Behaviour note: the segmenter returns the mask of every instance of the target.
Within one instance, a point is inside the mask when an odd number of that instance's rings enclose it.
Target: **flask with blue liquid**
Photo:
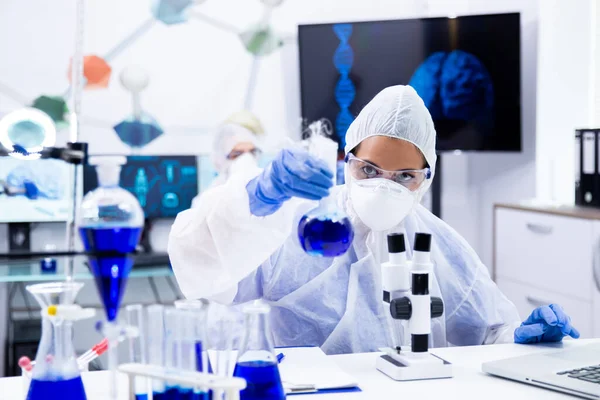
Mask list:
[[[245,317],[245,334],[234,370],[234,376],[244,378],[248,385],[240,394],[240,400],[282,400],[286,398],[279,371],[277,357],[275,356],[268,319],[270,306],[262,301],[258,300],[245,306],[243,310]]]
[[[311,210],[302,217],[298,226],[298,238],[303,249],[308,255],[319,257],[336,257],[346,253],[352,243],[354,236],[354,230],[348,217],[342,209],[337,205],[335,196],[329,196],[322,199],[318,207]],[[338,147],[337,143],[327,137],[327,124],[321,120],[315,122],[308,127],[312,135],[308,138],[308,151],[313,155],[325,161],[334,175],[333,183],[337,182],[335,176],[337,169],[337,153]]]
[[[73,323],[82,310],[74,304],[75,297],[83,285],[82,283],[72,282],[54,282],[27,286],[27,290],[33,295],[41,307],[42,323],[42,333],[32,373],[32,378],[27,395],[26,400],[57,400],[61,399],[78,400],[83,400],[87,399],[80,373],[72,340],[73,336]]]

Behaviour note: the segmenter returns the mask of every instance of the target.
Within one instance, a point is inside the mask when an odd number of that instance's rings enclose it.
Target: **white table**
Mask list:
[[[432,352],[450,362],[454,365],[454,378],[432,381],[395,382],[375,369],[375,363],[378,353],[366,353],[331,356],[343,370],[355,377],[363,392],[320,394],[288,396],[292,399],[361,399],[455,399],[459,400],[482,399],[533,400],[537,399],[550,400],[558,400],[573,399],[573,397],[520,383],[493,377],[481,372],[481,366],[483,362],[539,352],[550,351],[556,348],[577,346],[589,343],[600,342],[600,338],[590,340],[567,340],[563,344],[543,345],[520,345],[512,344],[432,349]],[[89,400],[104,400],[108,398],[107,384],[108,377],[105,371],[84,373],[83,378]],[[0,400],[15,400],[24,399],[21,377],[0,379]],[[122,398],[126,400],[127,381],[122,377]]]

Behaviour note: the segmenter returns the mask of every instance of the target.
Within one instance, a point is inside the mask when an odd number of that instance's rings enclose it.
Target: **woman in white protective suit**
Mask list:
[[[431,346],[468,345],[515,341],[520,342],[559,341],[566,335],[579,336],[567,315],[556,305],[540,307],[519,327],[520,321],[515,307],[499,290],[474,251],[455,231],[418,203],[431,184],[436,163],[434,126],[426,107],[413,89],[407,86],[395,86],[383,90],[364,108],[350,127],[346,136],[346,185],[331,188],[331,173],[323,162],[300,150],[283,150],[263,171],[250,169],[229,179],[226,184],[205,193],[198,207],[181,213],[173,225],[169,240],[169,252],[174,271],[182,291],[189,298],[208,298],[224,303],[241,303],[261,297],[272,306],[271,319],[273,335],[277,346],[319,346],[328,354],[373,351],[381,347],[404,344],[408,341],[382,301],[380,265],[387,260],[386,237],[389,232],[404,231],[410,242],[418,231],[432,234],[431,255],[435,270],[430,283],[430,293],[443,299],[445,306],[444,317],[432,320]],[[315,206],[315,202],[330,192],[337,198],[337,205],[349,215],[355,231],[354,241],[348,252],[337,258],[317,258],[307,255],[300,246],[296,233],[298,222],[302,215]]]
[[[241,111],[231,115],[223,124],[219,126],[214,136],[211,160],[218,175],[215,178],[210,184],[209,189],[224,184],[230,176],[238,171],[248,168],[255,168],[257,164],[257,157],[260,152],[260,149],[257,136],[263,133],[263,128],[258,119],[254,115],[247,111]],[[192,207],[196,207],[200,203],[201,193],[192,200]]]

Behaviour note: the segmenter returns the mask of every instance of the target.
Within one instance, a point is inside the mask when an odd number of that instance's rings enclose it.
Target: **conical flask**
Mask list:
[[[285,399],[285,392],[283,388],[279,372],[277,359],[274,353],[268,319],[270,308],[268,304],[258,300],[244,307],[243,311],[245,315],[245,334],[234,371],[234,376],[244,378],[247,382],[247,387],[241,393],[241,400],[278,400]]]
[[[73,305],[76,295],[84,284],[75,282],[59,282],[55,283],[46,283],[27,286],[27,290],[35,297],[42,310],[42,333],[32,373],[32,378],[26,400],[50,399],[85,400],[86,396],[80,374],[72,341],[73,333],[73,324],[71,320],[63,318],[57,315],[51,316],[48,311],[50,306],[64,306]]]

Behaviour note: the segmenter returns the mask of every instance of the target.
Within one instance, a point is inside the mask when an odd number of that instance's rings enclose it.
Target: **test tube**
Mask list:
[[[208,348],[207,320],[209,303],[208,300],[203,299],[197,300],[192,300],[187,299],[183,300],[178,300],[174,302],[175,308],[184,311],[188,312],[192,314],[187,317],[194,327],[196,367],[196,371],[212,373],[212,368],[209,357],[207,352]]]
[[[243,315],[237,307],[233,306],[211,305],[211,311],[208,318],[210,338],[209,343],[212,349],[215,353],[215,359],[216,363],[213,366],[217,375],[223,377],[231,377],[235,364],[235,358],[232,351],[238,348],[244,326],[243,321]]]
[[[164,313],[165,317],[165,365],[168,374],[177,374],[177,370],[181,370],[182,352],[181,341],[183,325],[181,311],[173,308],[167,308]],[[180,388],[179,384],[167,380],[166,385],[166,391],[165,391],[167,399],[180,399]]]
[[[208,301],[204,300],[179,300],[175,302],[175,308],[181,312],[182,324],[181,350],[182,354],[181,365],[183,369],[190,371],[207,372],[212,373],[207,351],[207,343],[205,334],[206,324],[206,313],[208,305]],[[205,388],[199,387],[193,388],[193,400],[208,400],[210,397],[210,391]]]
[[[144,310],[142,304],[133,304],[125,307],[125,314],[127,325],[137,328],[139,332],[139,336],[128,338],[129,356],[130,362],[145,364],[146,362],[146,358],[144,320],[143,314]],[[134,382],[134,388],[136,400],[148,400],[148,382],[146,378],[140,376],[136,376]]]
[[[164,343],[165,335],[164,306],[158,304],[147,306],[147,319],[148,323],[147,338],[148,362],[153,365],[164,367],[165,363],[165,352]],[[152,380],[152,390],[153,400],[166,400],[165,391],[165,383],[161,380]]]

